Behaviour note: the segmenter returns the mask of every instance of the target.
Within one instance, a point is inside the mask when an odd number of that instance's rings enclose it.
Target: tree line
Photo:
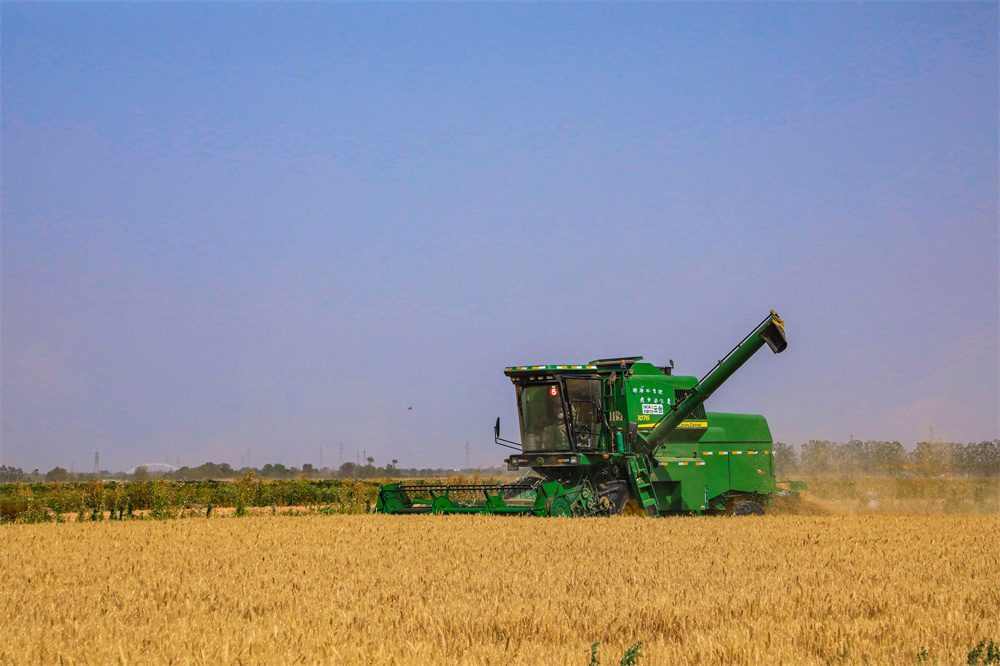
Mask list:
[[[852,440],[847,442],[835,442],[824,440],[811,440],[799,447],[778,442],[773,445],[776,471],[779,475],[903,475],[926,476],[954,475],[977,477],[1000,477],[1000,440],[971,443],[919,442],[911,452],[898,442]],[[250,471],[263,478],[276,480],[305,478],[316,479],[434,478],[450,476],[457,472],[465,474],[483,473],[500,477],[506,468],[497,467],[458,470],[438,468],[400,468],[396,459],[383,466],[376,466],[374,457],[368,457],[364,465],[346,461],[338,468],[318,468],[307,462],[300,467],[287,467],[280,463],[269,463],[260,468],[252,467],[234,468],[227,463],[207,462],[194,468],[186,466],[169,473],[152,473],[140,466],[131,475],[123,472],[72,473],[58,466],[44,473],[37,470],[26,474],[21,468],[0,465],[0,483],[29,482],[82,482],[96,477],[107,480],[141,480],[155,477],[180,481],[231,479],[244,476]]]
[[[37,469],[27,474],[20,468],[0,465],[0,483],[63,482],[84,482],[94,478],[107,480],[136,481],[158,478],[179,481],[192,481],[230,479],[246,476],[252,470],[256,476],[271,480],[282,480],[306,478],[312,480],[398,478],[436,478],[445,477],[459,473],[469,475],[479,473],[496,476],[502,475],[506,468],[495,467],[457,470],[438,468],[400,468],[396,459],[383,466],[376,466],[374,457],[368,457],[365,465],[345,461],[339,468],[318,468],[308,462],[300,467],[287,467],[280,463],[268,463],[259,468],[253,467],[234,468],[230,464],[209,462],[193,467],[185,466],[171,472],[152,472],[144,467],[137,467],[133,473],[103,471],[98,474],[88,473],[72,473],[59,466],[43,473]]]
[[[810,476],[835,474],[848,476],[863,475],[907,475],[928,477],[946,475],[978,477],[1000,477],[1000,439],[975,443],[919,442],[911,452],[897,442],[851,440],[846,442],[833,442],[825,440],[811,440],[799,448],[779,442],[773,445],[776,472],[780,475],[800,474]]]

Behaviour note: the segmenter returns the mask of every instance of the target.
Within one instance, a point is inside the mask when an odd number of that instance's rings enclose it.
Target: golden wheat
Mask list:
[[[1000,602],[998,586],[1000,527],[995,516],[771,516],[763,518],[579,519],[508,519],[486,516],[383,516],[359,515],[3,526],[0,583],[4,624],[1,664],[287,664],[588,664],[590,643],[600,640],[604,664],[637,640],[644,640],[642,664],[915,664],[921,648],[939,664],[959,664],[979,639],[997,637]]]

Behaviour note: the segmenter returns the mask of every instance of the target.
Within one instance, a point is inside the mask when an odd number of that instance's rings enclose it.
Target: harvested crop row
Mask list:
[[[506,519],[487,516],[405,517],[365,515],[4,526],[1,608],[7,623],[0,664],[113,663],[586,664],[591,642],[603,641],[602,662],[641,638],[645,663],[758,664],[915,663],[922,648],[940,664],[959,663],[980,639],[996,636],[1000,599],[996,578],[1000,532],[995,516],[781,516],[760,518],[588,519]]]

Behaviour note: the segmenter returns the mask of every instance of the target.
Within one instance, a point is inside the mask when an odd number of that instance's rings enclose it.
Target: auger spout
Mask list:
[[[646,446],[638,442],[636,448],[654,452],[661,447],[672,432],[703,403],[748,360],[762,347],[767,344],[775,354],[783,352],[787,345],[783,321],[773,309],[768,316],[687,393],[683,400],[678,401],[645,437]]]

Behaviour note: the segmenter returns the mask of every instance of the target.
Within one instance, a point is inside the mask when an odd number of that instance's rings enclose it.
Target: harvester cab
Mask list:
[[[531,466],[579,465],[579,452],[597,451],[609,429],[603,410],[602,382],[593,365],[582,366],[534,366],[529,369],[506,368],[505,374],[512,379],[515,387],[520,425],[522,458],[531,460]],[[494,435],[499,441],[499,424]]]
[[[496,443],[518,452],[505,460],[510,471],[525,471],[523,479],[512,484],[463,486],[394,484],[381,487],[375,510],[388,513],[486,513],[549,515],[631,514],[652,516],[693,513],[761,513],[775,489],[772,440],[766,421],[762,416],[705,412],[704,402],[764,344],[777,354],[787,348],[783,322],[773,311],[702,379],[673,374],[673,360],[666,366],[654,366],[638,356],[598,359],[582,365],[511,366],[504,371],[515,387],[521,443],[501,439],[499,418],[494,429]]]

